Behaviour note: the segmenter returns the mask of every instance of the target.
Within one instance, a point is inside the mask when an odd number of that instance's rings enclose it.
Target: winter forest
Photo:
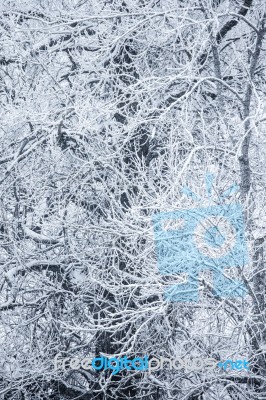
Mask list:
[[[0,7],[0,94],[1,101],[0,153],[0,399],[7,400],[119,400],[123,399],[158,400],[266,400],[266,242],[266,110],[265,103],[266,1],[259,0],[2,0]],[[166,288],[184,282],[187,276],[176,273],[163,274],[158,263],[152,218],[159,213],[207,206],[211,201],[213,205],[237,203],[242,207],[248,262],[230,269],[228,274],[242,281],[247,289],[245,296],[223,297],[215,295],[213,271],[200,270],[195,287],[199,292],[198,301],[168,301],[164,295]],[[176,357],[187,356],[218,360],[249,360],[249,370],[192,370],[164,368],[152,371],[122,370],[114,375],[110,370],[76,369],[54,369],[54,359],[59,353],[61,358],[103,355],[110,357]],[[211,193],[206,192],[206,173],[212,176]]]

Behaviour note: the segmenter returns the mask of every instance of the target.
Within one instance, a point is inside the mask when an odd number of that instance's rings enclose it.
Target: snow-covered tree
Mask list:
[[[0,66],[1,126],[0,190],[1,208],[0,231],[0,312],[0,392],[4,399],[179,399],[185,400],[252,399],[265,398],[266,361],[265,356],[266,334],[265,273],[264,262],[265,240],[265,104],[265,5],[263,0],[211,1],[177,0],[74,0],[3,0],[0,6]],[[193,195],[188,196],[181,190],[185,186],[203,199],[205,195],[204,180],[208,170],[215,174],[214,202],[220,201],[222,193],[236,181],[241,191],[228,192],[227,201],[240,201],[243,207],[250,261],[239,273],[248,290],[248,297],[233,299],[223,299],[213,296],[211,276],[205,274],[200,281],[200,301],[196,303],[167,302],[163,296],[164,287],[180,282],[180,276],[162,276],[158,268],[151,216],[157,212],[195,207]],[[58,353],[63,357],[84,357],[89,354],[174,357],[186,355],[217,359],[242,357],[250,360],[250,371],[241,373],[214,371],[157,370],[152,373],[122,371],[116,376],[107,371],[55,371],[53,361]]]

